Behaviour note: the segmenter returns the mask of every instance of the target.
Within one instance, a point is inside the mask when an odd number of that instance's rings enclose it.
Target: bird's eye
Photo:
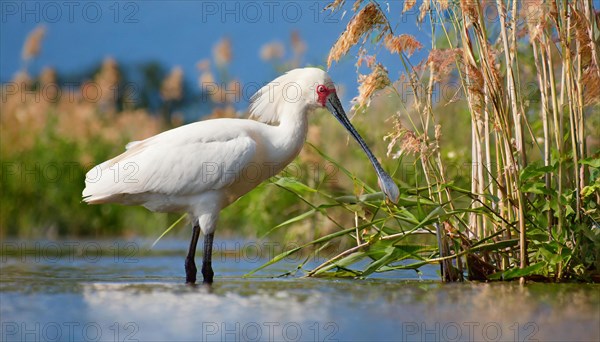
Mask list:
[[[327,89],[326,88],[324,85],[319,85],[317,88],[317,92],[322,93],[326,92]]]

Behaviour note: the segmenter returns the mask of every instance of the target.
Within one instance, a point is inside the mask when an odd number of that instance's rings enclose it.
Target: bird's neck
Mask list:
[[[279,118],[279,125],[275,127],[276,129],[278,138],[276,144],[278,149],[288,155],[286,158],[291,162],[298,154],[302,148],[306,139],[308,127],[307,110],[306,108],[289,108],[294,106],[286,106]]]

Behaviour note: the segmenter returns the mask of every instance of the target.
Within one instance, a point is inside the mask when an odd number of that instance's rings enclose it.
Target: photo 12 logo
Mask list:
[[[109,325],[103,325],[95,322],[27,322],[6,321],[1,323],[1,341],[79,341],[83,340],[88,341],[139,341],[135,337],[139,330],[138,324],[131,322],[122,323],[116,322]]]
[[[305,17],[315,23],[326,23],[339,24],[340,20],[336,13],[324,10],[329,1],[254,1],[202,1],[201,16],[201,23],[213,22],[230,23],[249,23],[249,24],[261,22],[272,23],[278,22],[291,23],[297,23]]]
[[[140,248],[136,242],[120,242],[116,241],[110,244],[104,244],[93,241],[62,241],[58,242],[52,241],[37,241],[33,242],[15,241],[3,241],[0,245],[0,263],[6,263],[11,259],[23,263],[42,263],[46,264],[67,263],[77,261],[82,261],[93,264],[99,262],[104,259],[105,261],[109,260],[115,263],[122,263],[126,264],[139,262]]]
[[[202,335],[200,341],[297,341],[338,341],[335,337],[339,330],[338,325],[334,322],[314,322],[247,322],[243,323],[237,322],[203,322],[201,327]]]
[[[139,3],[130,1],[126,2],[122,1],[2,1],[0,6],[2,23],[12,22],[31,23],[55,23],[59,22],[74,23],[80,22],[87,23],[96,23],[103,21],[115,23],[131,24],[140,23],[139,14],[140,8]]]
[[[402,332],[401,341],[504,341],[508,340],[515,341],[537,341],[535,336],[539,329],[538,325],[532,322],[523,323],[514,322],[508,326],[497,322],[447,322],[443,323],[437,322],[403,322],[401,326]]]

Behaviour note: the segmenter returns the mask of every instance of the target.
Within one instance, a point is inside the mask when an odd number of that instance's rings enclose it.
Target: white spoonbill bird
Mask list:
[[[213,283],[211,260],[213,239],[220,211],[267,179],[282,171],[299,153],[305,141],[308,127],[307,114],[317,108],[326,107],[357,141],[370,160],[379,178],[379,185],[389,199],[396,202],[400,192],[391,178],[383,169],[347,117],[336,93],[334,84],[325,71],[317,68],[300,68],[288,72],[264,86],[251,98],[250,115],[257,120],[239,119],[217,119],[198,122],[182,126],[143,140],[129,143],[124,153],[93,168],[86,175],[85,188],[82,193],[84,201],[90,204],[117,203],[128,205],[141,205],[152,211],[165,212],[187,212],[190,216],[193,227],[192,237],[185,263],[186,283],[195,284],[197,269],[194,261],[196,248],[201,229],[205,237],[202,267],[203,283]]]

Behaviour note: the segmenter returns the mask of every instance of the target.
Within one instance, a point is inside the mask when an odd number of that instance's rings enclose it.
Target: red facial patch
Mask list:
[[[329,88],[324,85],[321,84],[316,87],[316,92],[318,97],[318,101],[323,107],[326,105],[326,101],[329,95],[336,92],[335,88]]]

